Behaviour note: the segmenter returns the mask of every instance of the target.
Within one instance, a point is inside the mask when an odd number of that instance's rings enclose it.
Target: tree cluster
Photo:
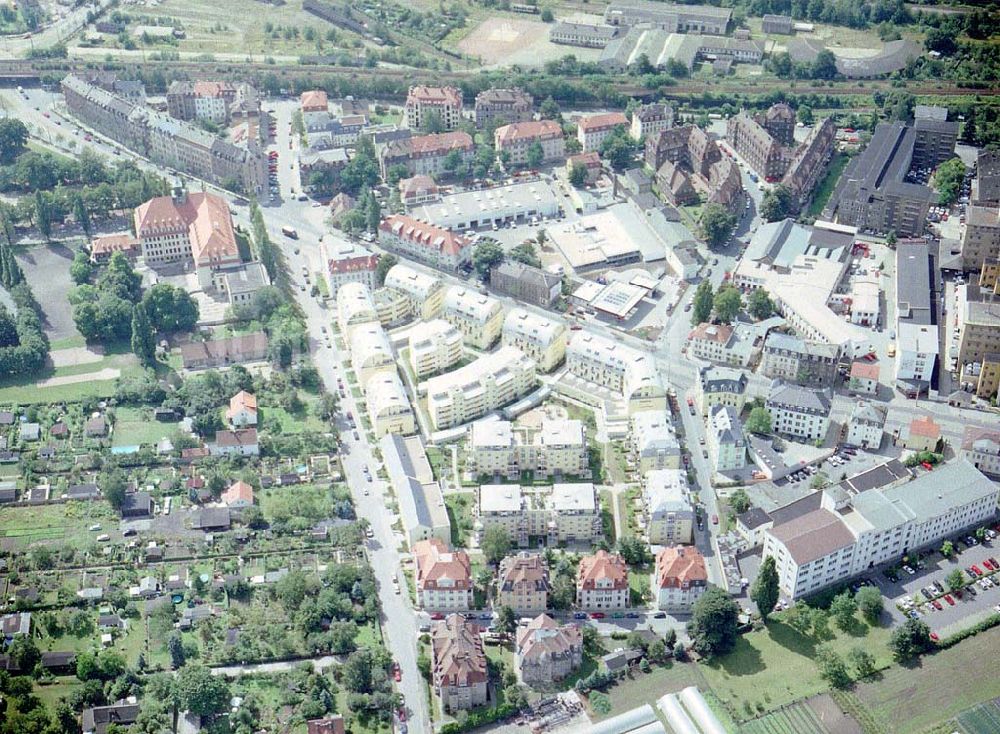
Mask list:
[[[49,343],[42,324],[41,310],[15,258],[7,245],[0,245],[0,283],[8,290],[16,310],[16,317],[12,317],[5,307],[0,307],[0,375],[19,375],[36,373],[42,369],[48,357]]]

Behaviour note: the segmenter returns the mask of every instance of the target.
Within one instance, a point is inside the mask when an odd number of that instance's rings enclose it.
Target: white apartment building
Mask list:
[[[497,128],[494,133],[495,147],[499,155],[506,152],[512,165],[519,166],[529,164],[529,152],[536,144],[541,151],[542,156],[539,163],[565,159],[565,142],[561,124],[552,120],[530,120],[505,125]]]
[[[597,114],[580,119],[577,124],[577,137],[583,152],[599,151],[602,143],[617,127],[629,129],[629,121],[623,113],[619,112]]]
[[[1000,477],[1000,430],[968,426],[965,430],[959,454],[980,471],[991,477]]]
[[[815,390],[791,384],[774,381],[765,405],[772,419],[772,430],[776,433],[807,441],[824,440],[829,426],[829,417],[831,406],[830,393],[826,390]]]
[[[882,489],[874,489],[853,493],[840,486],[824,490],[819,498],[811,495],[783,509],[784,521],[765,531],[763,555],[775,557],[781,591],[791,599],[800,598],[832,584],[840,582],[915,550],[934,545],[960,531],[989,521],[995,516],[1000,488],[965,459],[959,459],[909,481]]]
[[[590,542],[601,534],[600,505],[596,490],[591,482],[555,484],[551,487],[523,487],[512,484],[485,484],[480,486],[477,531],[484,532],[491,527],[502,527],[515,544],[521,547],[528,546],[530,538],[543,537],[550,544],[561,542]]]
[[[420,319],[429,320],[437,317],[443,307],[445,288],[440,279],[417,270],[400,262],[387,271],[384,283],[385,288],[403,295],[409,305],[410,312]]]
[[[408,346],[408,359],[414,374],[418,379],[445,371],[461,360],[463,353],[463,336],[453,325],[442,319],[433,319],[410,331]]]
[[[648,138],[652,138],[661,132],[673,127],[674,113],[672,106],[661,103],[654,103],[640,106],[633,110],[630,129],[630,134],[634,140],[638,141]]]
[[[646,507],[648,540],[651,545],[689,544],[693,542],[693,529],[696,521],[694,509],[690,500],[690,489],[687,482],[686,471],[681,469],[663,469],[646,472],[643,481],[643,495]]]
[[[351,364],[360,384],[364,387],[375,374],[386,371],[395,373],[396,369],[395,358],[387,335],[382,327],[377,321],[352,326],[348,337],[351,359]]]
[[[640,474],[659,469],[679,469],[681,464],[681,451],[674,427],[670,421],[668,412],[664,410],[637,411],[630,416],[629,445],[631,455]]]
[[[884,407],[866,400],[859,400],[855,405],[850,416],[844,441],[849,445],[873,450],[877,450],[881,445],[887,413]]]
[[[733,407],[738,415],[743,411],[746,401],[747,378],[745,373],[740,370],[728,367],[710,366],[700,370],[698,386],[698,402],[702,416],[708,416],[712,406],[720,405]]]
[[[689,547],[666,547],[657,554],[652,586],[656,599],[656,608],[674,613],[689,613],[693,605],[709,585],[705,559],[695,546]]]
[[[374,294],[377,287],[376,276],[378,257],[348,242],[325,242],[320,244],[320,252],[322,260],[327,266],[325,274],[331,298],[335,298],[341,285],[348,282],[358,282],[364,284]]]
[[[415,581],[419,606],[424,610],[436,612],[451,612],[466,611],[472,607],[474,598],[471,565],[468,554],[460,550],[450,551],[446,543],[436,537],[416,542],[412,549],[416,564],[416,572]]]
[[[445,293],[442,317],[456,328],[462,335],[465,343],[477,349],[488,350],[500,335],[503,324],[504,314],[502,305],[499,300],[460,286],[453,286]]]
[[[461,89],[453,87],[435,87],[419,85],[410,87],[405,107],[405,114],[408,128],[415,130],[427,125],[431,116],[436,116],[443,130],[454,130],[462,119],[463,102]]]
[[[516,347],[535,361],[539,372],[548,373],[557,367],[565,358],[568,333],[565,323],[560,320],[547,316],[540,316],[521,308],[513,308],[508,312],[503,324],[502,335],[502,345]]]
[[[923,324],[900,320],[897,323],[897,349],[895,367],[895,377],[897,381],[920,382],[930,384],[931,378],[939,353],[938,327],[931,324]]]
[[[385,248],[399,253],[404,256],[443,270],[454,271],[464,264],[472,261],[472,241],[461,235],[406,215],[392,214],[385,218],[379,225],[378,234],[379,243]]]
[[[416,430],[415,416],[401,380],[395,369],[391,371],[381,371],[374,374],[364,385],[366,408],[376,436],[380,437],[387,434],[412,435]]]
[[[495,352],[482,356],[473,362],[457,370],[432,378],[420,384],[419,393],[427,395],[427,407],[432,424],[436,430],[448,428],[474,420],[523,396],[534,388],[536,380],[535,363],[514,347],[502,347]]]
[[[515,429],[510,422],[501,420],[477,421],[471,425],[469,444],[469,470],[481,475],[499,475],[514,479],[526,471],[549,476],[563,475],[582,476],[589,468],[588,446],[584,427],[581,421],[573,419],[551,419],[545,418],[537,430]]]
[[[732,406],[716,405],[710,409],[707,428],[707,445],[714,472],[723,472],[737,470],[746,466],[748,444],[738,412]]]
[[[595,555],[582,557],[579,563],[577,575],[577,595],[576,604],[579,609],[588,610],[616,610],[625,609],[629,604],[629,590],[627,565],[620,555],[612,555],[601,549]]]
[[[628,404],[629,414],[642,410],[666,410],[666,391],[652,356],[612,340],[581,330],[570,340],[566,353],[567,368],[570,372],[580,378],[622,394]]]
[[[345,341],[349,339],[351,328],[357,325],[373,322],[379,322],[370,290],[362,283],[344,283],[337,293],[337,312],[338,326]]]

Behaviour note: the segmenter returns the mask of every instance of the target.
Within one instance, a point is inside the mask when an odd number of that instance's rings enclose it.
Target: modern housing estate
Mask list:
[[[557,419],[545,418],[537,429],[521,428],[515,429],[511,422],[503,420],[487,420],[474,422],[471,427],[468,448],[468,469],[479,475],[497,475],[509,478],[518,478],[523,471],[545,476],[583,476],[589,468],[589,455],[585,429],[581,421],[573,419]]]
[[[550,372],[564,361],[568,336],[568,330],[564,322],[549,316],[541,316],[521,308],[512,308],[505,317],[502,330],[502,342],[504,346],[511,346],[519,349],[527,356],[534,360],[538,371],[544,373]]]

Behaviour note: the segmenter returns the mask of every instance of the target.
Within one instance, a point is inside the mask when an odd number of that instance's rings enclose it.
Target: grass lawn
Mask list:
[[[112,446],[131,446],[145,444],[154,444],[164,437],[169,436],[176,431],[176,426],[157,422],[144,410],[133,408],[121,407],[116,410],[116,421],[112,442]]]
[[[611,545],[617,541],[614,520],[613,508],[614,496],[610,490],[599,490],[599,496],[603,535]]]
[[[51,684],[34,686],[33,692],[39,698],[49,711],[53,711],[58,703],[60,698],[67,697],[76,689],[83,685],[75,676],[58,676]]]
[[[457,547],[463,547],[467,546],[474,520],[473,515],[475,504],[475,493],[459,493],[447,494],[444,498],[452,530],[452,544]]]
[[[611,709],[607,715],[602,716],[589,712],[597,719],[606,719],[632,709],[645,703],[649,703],[655,706],[656,700],[665,694],[679,691],[688,686],[695,685],[704,691],[705,683],[698,666],[694,664],[675,664],[665,667],[655,667],[647,674],[636,671],[630,678],[626,678],[607,690],[611,703]]]
[[[0,538],[13,539],[24,547],[36,541],[59,541],[82,549],[90,544],[96,535],[87,530],[94,523],[114,524],[116,516],[105,502],[71,502],[66,504],[25,507],[13,507],[0,509]]]
[[[850,158],[845,153],[835,152],[832,158],[826,174],[816,187],[813,198],[808,207],[806,215],[813,218],[817,217],[821,214],[829,199],[840,177]]]
[[[275,405],[262,405],[262,413],[267,420],[279,420],[283,434],[294,434],[306,432],[321,432],[326,430],[324,422],[312,412],[310,403],[305,396],[300,393],[300,398],[302,398],[305,405],[304,409],[299,413],[290,413],[284,409]]]
[[[1000,648],[1000,628],[994,628],[946,650],[925,657],[913,667],[895,666],[883,672],[880,678],[856,687],[855,696],[869,711],[876,722],[888,732],[920,732],[959,713],[980,702],[1000,696],[1000,677],[997,673],[997,652]]]
[[[705,680],[724,704],[738,717],[747,718],[754,710],[767,711],[828,690],[829,686],[820,676],[814,659],[817,642],[813,637],[804,636],[780,621],[780,615],[763,630],[739,637],[735,651],[723,658],[701,666]],[[886,668],[892,661],[887,645],[891,630],[883,627],[869,628],[867,634],[861,631],[857,637],[837,630],[831,623],[831,638],[827,644],[844,657],[854,647],[863,647],[875,656],[877,669]]]

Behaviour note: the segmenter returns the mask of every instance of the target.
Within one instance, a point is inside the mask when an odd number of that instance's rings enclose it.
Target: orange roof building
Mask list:
[[[629,589],[627,565],[621,556],[600,549],[596,554],[583,557],[580,561],[577,574],[577,607],[590,610],[623,609],[629,605]]]
[[[311,90],[302,93],[300,97],[300,108],[303,113],[318,112],[326,112],[328,109],[328,97],[326,92],[322,90]]]
[[[90,259],[92,263],[98,263],[106,261],[116,252],[121,252],[131,260],[135,259],[141,250],[139,241],[130,234],[126,233],[99,236],[93,239],[90,246]]]
[[[203,192],[189,193],[179,189],[174,195],[153,198],[136,208],[134,216],[135,229],[146,264],[154,266],[193,260],[197,268],[215,269],[239,265],[241,261],[229,207],[222,197]]]
[[[258,409],[256,396],[246,391],[242,390],[231,398],[229,407],[226,414],[227,420],[233,427],[244,427],[257,425],[258,419]]]
[[[687,612],[707,587],[708,579],[704,556],[693,546],[673,546],[664,548],[657,554],[654,577],[654,590],[657,595],[657,604],[660,609],[676,612]]]
[[[435,691],[441,699],[443,707],[449,712],[476,707],[486,703],[488,674],[486,657],[478,625],[459,614],[451,614],[444,620],[435,624],[432,630],[432,679]]]
[[[926,415],[914,418],[909,425],[902,431],[901,442],[906,448],[916,451],[936,451],[941,438],[941,428],[930,416]]]
[[[463,236],[408,216],[393,214],[383,220],[379,226],[379,242],[388,249],[395,250],[408,257],[442,269],[456,270],[461,264],[471,260],[471,241]]]
[[[248,507],[252,505],[254,500],[254,494],[252,486],[247,483],[240,480],[232,484],[221,496],[221,500],[228,506],[232,508],[243,507]]]
[[[448,546],[437,537],[414,543],[413,552],[416,562],[416,584],[419,604],[426,610],[443,611],[464,611],[469,609],[473,602],[473,588],[469,555],[463,551],[449,551]]]

